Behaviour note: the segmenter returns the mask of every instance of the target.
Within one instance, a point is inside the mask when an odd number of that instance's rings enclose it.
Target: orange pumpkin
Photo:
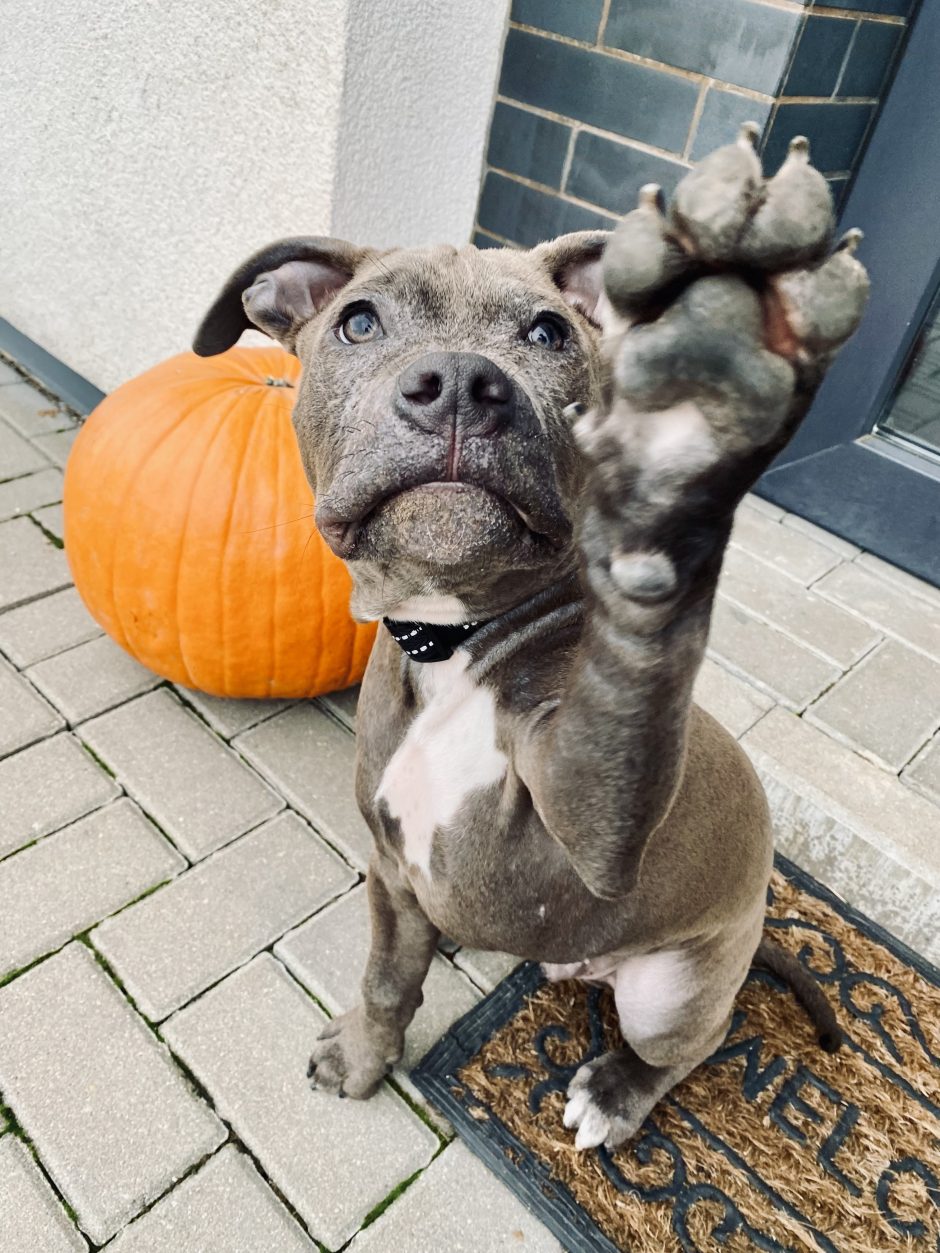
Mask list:
[[[116,389],[90,416],[76,440],[67,465],[64,492],[65,544],[76,587],[92,615],[111,637],[148,668],[172,680],[222,697],[306,697],[348,686],[361,678],[375,634],[375,624],[357,625],[349,615],[350,575],[314,529],[312,495],[303,471],[290,419],[300,363],[278,348],[240,348],[206,359],[188,353],[172,358]]]

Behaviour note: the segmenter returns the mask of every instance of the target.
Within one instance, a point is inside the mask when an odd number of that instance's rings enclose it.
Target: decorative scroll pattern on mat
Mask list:
[[[542,982],[536,968],[524,966],[452,1029],[415,1070],[415,1082],[453,1121],[466,1140],[548,1224],[572,1253],[591,1250],[669,1253],[785,1253],[877,1253],[894,1250],[931,1253],[940,1251],[940,974],[780,858],[768,905],[767,929],[809,969],[839,1007],[847,1044],[834,1056],[817,1048],[811,1024],[780,981],[754,971],[738,998],[734,1020],[724,1045],[658,1106],[637,1137],[617,1150],[577,1153],[561,1120],[566,1086],[579,1065],[620,1042],[612,999],[606,989]]]

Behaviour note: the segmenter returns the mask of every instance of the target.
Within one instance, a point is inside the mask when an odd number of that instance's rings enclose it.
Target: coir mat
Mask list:
[[[779,856],[769,895],[767,931],[809,970],[837,1007],[846,1042],[836,1055],[821,1051],[805,1013],[775,976],[754,970],[742,990],[724,1045],[659,1104],[636,1137],[616,1150],[575,1151],[574,1134],[561,1125],[567,1084],[578,1067],[620,1041],[610,992],[574,982],[547,984],[533,964],[522,965],[435,1044],[412,1074],[415,1084],[452,1122],[463,1139],[552,1230],[569,1253],[746,1253],[877,1253],[882,1250],[936,1253],[940,1250],[940,972]]]

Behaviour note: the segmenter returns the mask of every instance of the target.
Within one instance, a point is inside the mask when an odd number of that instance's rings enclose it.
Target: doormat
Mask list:
[[[731,1026],[723,1046],[659,1104],[636,1136],[618,1149],[578,1152],[562,1121],[567,1084],[579,1065],[620,1044],[612,993],[572,981],[549,985],[532,963],[521,966],[449,1030],[411,1074],[418,1089],[449,1118],[468,1145],[549,1227],[569,1253],[807,1253],[876,1253],[880,1250],[935,1253],[940,1249],[940,972],[779,856],[769,893],[767,933],[800,959],[837,1007],[846,1042],[835,1055],[819,1048],[811,1022],[783,983],[771,974],[754,970],[739,995]]]

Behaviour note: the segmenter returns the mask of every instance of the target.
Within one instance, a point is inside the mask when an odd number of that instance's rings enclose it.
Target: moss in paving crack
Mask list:
[[[40,964],[45,961],[54,954],[50,953],[44,953],[17,970],[8,973],[0,978],[0,989],[14,980],[20,977]]]
[[[107,764],[85,741],[80,739],[79,742],[85,751],[107,775],[116,780],[117,777],[115,773]]]
[[[30,514],[30,519],[42,532],[47,540],[55,547],[61,550],[64,550],[64,542],[53,532],[40,521],[34,514]]]
[[[446,1135],[435,1123],[424,1107],[422,1106],[407,1093],[396,1079],[389,1077],[387,1083],[412,1111],[434,1134],[439,1142],[439,1146],[435,1154],[435,1158],[455,1137]]]
[[[423,1172],[423,1169],[417,1171],[408,1178],[400,1183],[377,1205],[367,1214],[360,1228],[361,1231],[374,1223],[411,1185]]]

